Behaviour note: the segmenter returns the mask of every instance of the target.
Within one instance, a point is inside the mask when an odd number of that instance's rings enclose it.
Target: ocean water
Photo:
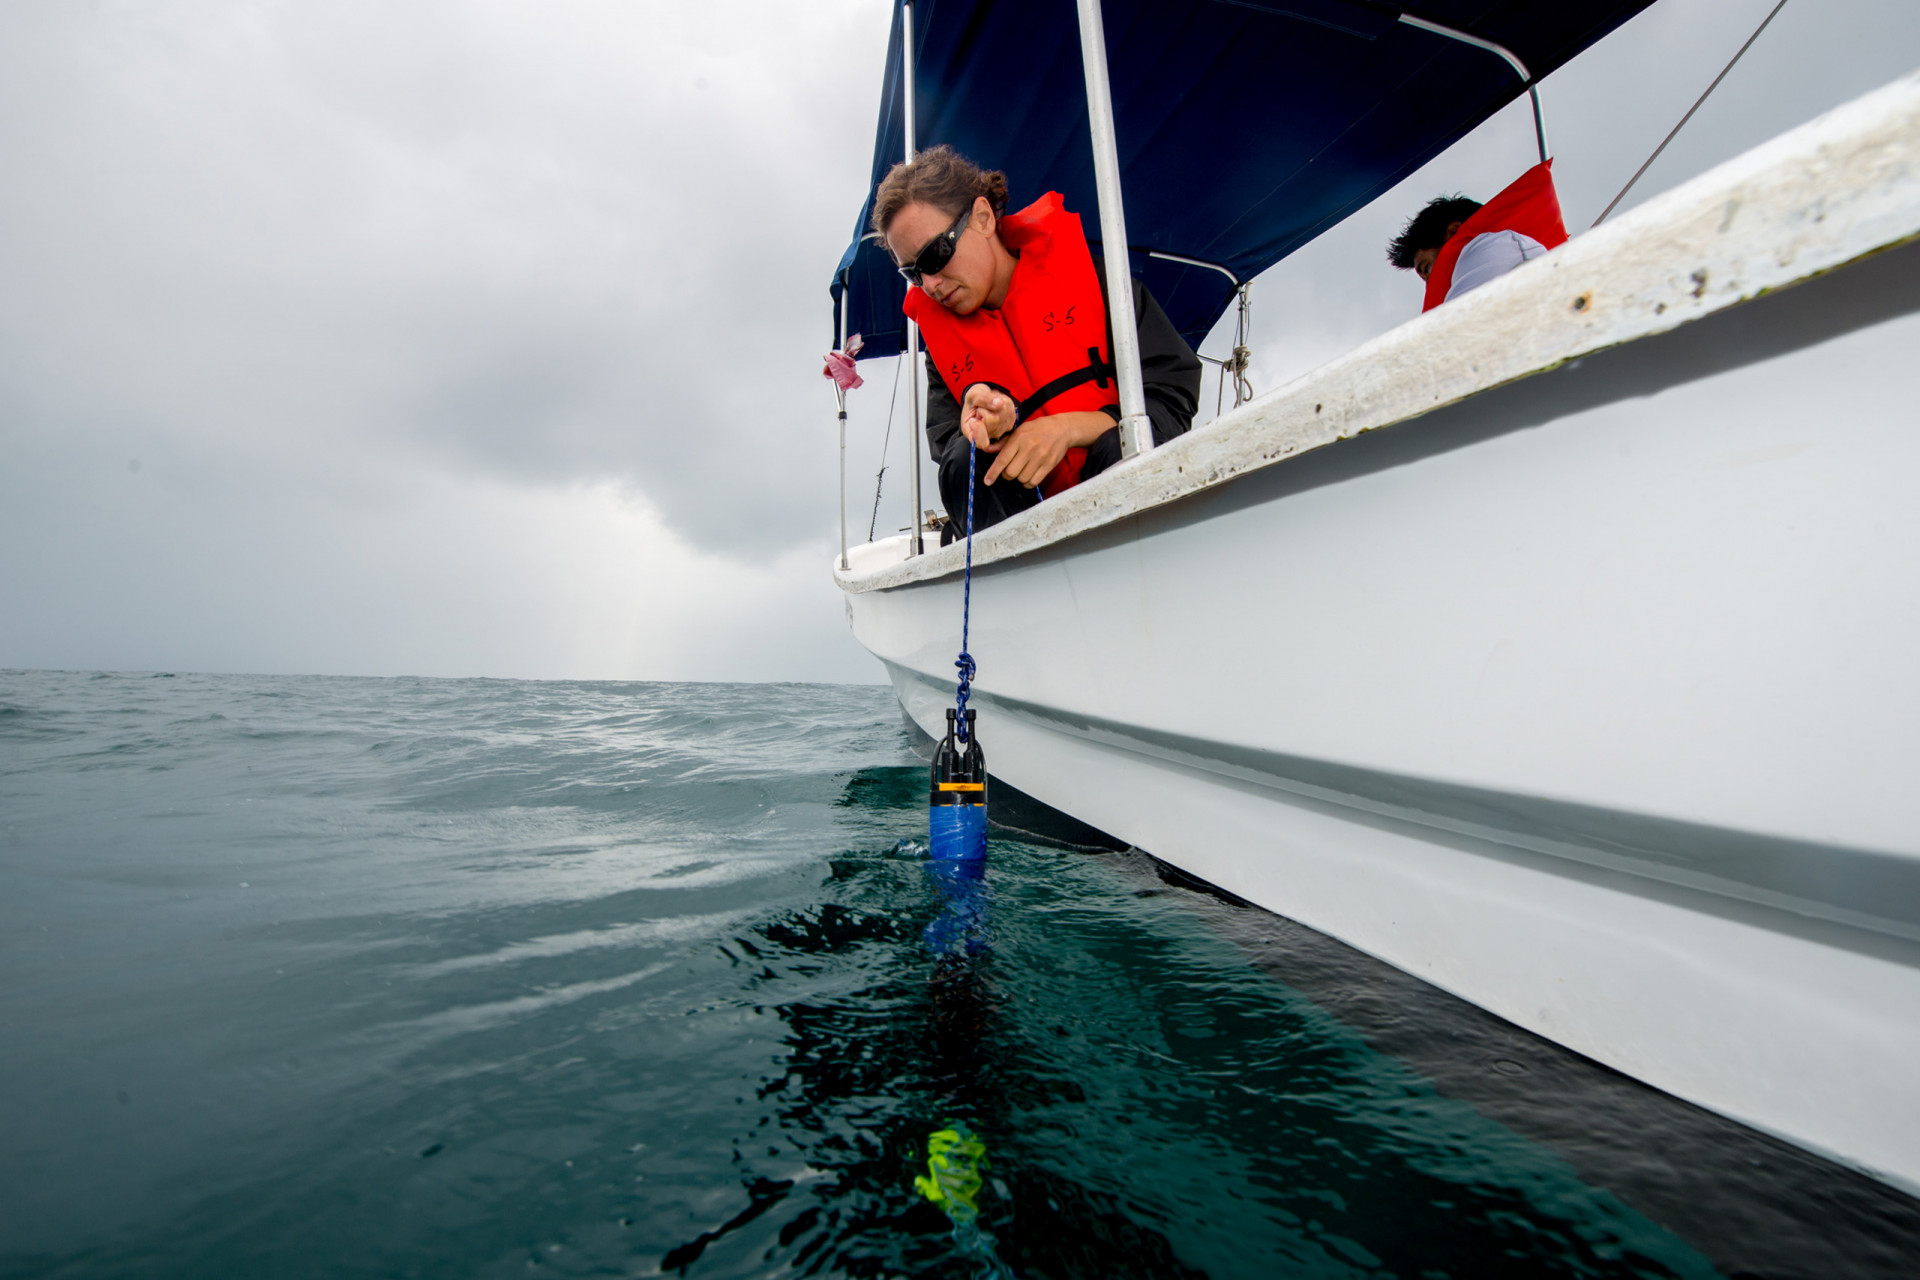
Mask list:
[[[1631,1174],[1609,1186],[1602,1159],[1525,1132],[1556,1100],[1526,1095],[1527,1048],[1445,1088],[1451,1068],[1375,1047],[1390,1033],[1358,1016],[1353,983],[1400,1011],[1421,1001],[1274,919],[1183,884],[1139,851],[1094,852],[996,832],[973,953],[935,954],[927,930],[952,906],[925,863],[925,778],[887,690],[855,687],[595,684],[1,672],[0,695],[0,1277],[973,1276],[1073,1277],[1672,1276],[1732,1274],[1713,1234]],[[1815,1186],[1809,1220],[1862,1217],[1861,1275],[1901,1257],[1904,1198],[1843,1181]],[[917,1189],[932,1134],[963,1125],[985,1149],[977,1221],[951,1217]],[[1767,1257],[1768,1195],[1806,1198],[1795,1182],[1702,1211]],[[1688,1140],[1740,1156],[1742,1138]]]

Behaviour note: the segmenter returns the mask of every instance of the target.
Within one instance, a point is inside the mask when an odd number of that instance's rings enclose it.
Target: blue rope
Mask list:
[[[955,663],[958,673],[956,700],[957,706],[957,730],[960,741],[965,742],[969,739],[966,715],[971,682],[975,674],[976,664],[968,649],[970,618],[971,557],[973,535],[975,472],[977,448],[969,441],[969,469],[967,499],[965,570],[963,593],[963,624],[961,649]]]

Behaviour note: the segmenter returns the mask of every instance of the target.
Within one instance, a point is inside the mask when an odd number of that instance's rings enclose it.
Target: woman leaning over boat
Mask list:
[[[944,145],[891,169],[876,193],[872,223],[911,285],[904,309],[919,325],[928,349],[929,380],[927,432],[946,508],[957,520],[966,509],[969,439],[983,452],[975,471],[974,525],[985,528],[1115,464],[1121,456],[1104,267],[1090,252],[1079,220],[1053,191],[1016,213],[1007,214],[1007,184],[1002,172],[984,172]],[[1142,283],[1132,280],[1144,390],[1156,446],[1190,429],[1202,374],[1199,360]]]

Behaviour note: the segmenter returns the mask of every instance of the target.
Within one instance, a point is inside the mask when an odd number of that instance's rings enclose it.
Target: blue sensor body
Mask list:
[[[941,898],[942,911],[926,930],[926,943],[937,956],[976,955],[986,949],[987,772],[977,735],[972,732],[975,711],[966,711],[965,738],[960,738],[955,708],[947,711],[947,735],[937,748],[930,771],[929,814],[930,875]]]
[[[929,816],[929,840],[931,856],[937,862],[982,861],[986,858],[987,830],[986,806],[982,804],[948,804],[931,806]]]
[[[947,709],[947,733],[938,746],[930,767],[929,836],[931,855],[936,861],[982,859],[986,854],[987,774],[982,750],[974,726],[976,711],[967,709],[963,726],[957,719],[956,708]]]
[[[954,957],[979,955],[988,949],[988,904],[984,857],[942,859],[936,856],[926,867],[940,902],[940,911],[925,929],[924,938],[928,948],[935,956]]]

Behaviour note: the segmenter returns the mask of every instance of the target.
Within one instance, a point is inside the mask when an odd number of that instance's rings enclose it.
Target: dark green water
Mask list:
[[[886,690],[835,687],[560,684],[0,673],[0,1276],[973,1276],[985,1263],[957,1247],[950,1221],[912,1189],[932,1130],[961,1120],[984,1139],[991,1159],[980,1224],[1020,1277],[1708,1276],[1703,1256],[1560,1158],[1451,1096],[1261,968],[1209,921],[1210,898],[1166,884],[1140,853],[1097,855],[996,838],[989,877],[991,950],[967,962],[935,962],[922,937],[941,904],[924,866],[924,781]]]

